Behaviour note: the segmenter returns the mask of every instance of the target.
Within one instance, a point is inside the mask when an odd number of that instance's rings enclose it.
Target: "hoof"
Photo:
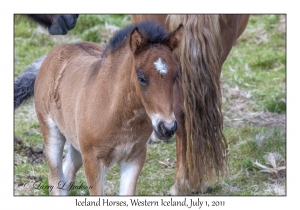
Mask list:
[[[213,189],[211,188],[213,187],[207,187],[206,191],[203,193],[207,194],[211,193]]]
[[[210,194],[212,191],[212,187],[205,187],[203,190],[199,189],[197,191],[193,191],[192,193],[193,195],[202,194]]]
[[[170,189],[168,193],[168,195],[172,196],[181,195],[191,195],[204,194],[208,194],[212,192],[212,187],[206,187],[205,183],[202,187],[199,187],[193,191],[190,191],[186,192],[180,191],[180,188],[175,184],[173,184],[173,185]]]
[[[179,195],[179,191],[175,184],[170,188],[170,191],[168,193],[169,196],[174,196]]]

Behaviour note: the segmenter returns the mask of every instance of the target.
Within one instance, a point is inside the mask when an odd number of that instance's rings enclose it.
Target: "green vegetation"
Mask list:
[[[285,119],[286,107],[286,48],[285,15],[252,15],[245,31],[237,42],[223,66],[222,75],[224,126],[224,134],[228,141],[228,164],[230,168],[226,177],[222,181],[210,183],[212,190],[207,195],[286,195],[285,177],[286,141]],[[66,43],[82,41],[91,41],[105,45],[115,30],[130,23],[130,17],[126,15],[80,15],[76,27],[65,36],[52,36],[48,34],[47,30],[35,24],[20,16],[15,16],[15,77],[19,76],[35,59],[49,52],[52,47],[61,43]],[[48,195],[48,189],[34,189],[34,183],[48,184],[48,168],[45,161],[32,163],[33,157],[23,148],[43,149],[43,142],[36,117],[32,99],[15,110],[15,138],[22,141],[21,147],[15,142],[14,174],[15,178],[14,195]],[[175,138],[163,143],[148,145],[147,159],[138,182],[137,195],[166,195],[173,183],[176,160]],[[114,167],[106,177],[106,195],[117,195],[119,183],[119,167]],[[86,185],[83,169],[78,172],[77,184],[82,183]],[[89,195],[88,190],[72,190],[70,195]]]

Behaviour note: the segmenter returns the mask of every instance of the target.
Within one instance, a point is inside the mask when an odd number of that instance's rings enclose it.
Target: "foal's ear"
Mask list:
[[[168,45],[171,49],[172,50],[176,49],[179,45],[184,33],[184,29],[182,24],[181,23],[178,27],[178,28],[173,31],[169,33],[169,38]]]
[[[132,32],[130,36],[130,47],[131,49],[134,53],[139,51],[139,50],[143,48],[147,41],[145,37],[140,33],[137,27],[132,31]]]

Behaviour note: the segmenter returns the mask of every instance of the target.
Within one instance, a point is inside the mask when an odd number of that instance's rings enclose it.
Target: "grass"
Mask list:
[[[237,42],[223,66],[222,75],[224,126],[224,134],[228,141],[228,174],[224,179],[210,183],[212,190],[208,195],[286,195],[285,171],[286,159],[286,66],[286,48],[285,15],[252,15],[246,30]],[[38,57],[48,53],[52,47],[61,43],[67,43],[81,41],[92,41],[105,45],[115,30],[130,23],[130,17],[126,15],[80,15],[76,27],[65,36],[52,36],[43,28],[20,16],[15,16],[15,57],[14,76],[18,76]],[[14,195],[48,195],[48,189],[37,189],[35,182],[45,187],[48,183],[48,167],[44,161],[32,162],[33,157],[29,151],[43,148],[43,142],[36,117],[32,99],[15,110],[14,118],[15,128],[14,132],[15,138],[23,141],[19,146],[15,144],[14,172],[15,178]],[[176,146],[174,137],[169,142],[149,145],[146,162],[138,182],[137,195],[166,195],[173,183],[176,159]],[[106,185],[106,195],[117,195],[119,183],[119,167],[113,167],[107,176]],[[76,184],[82,183],[86,185],[83,169],[80,169]],[[69,195],[89,195],[88,190],[72,190]]]

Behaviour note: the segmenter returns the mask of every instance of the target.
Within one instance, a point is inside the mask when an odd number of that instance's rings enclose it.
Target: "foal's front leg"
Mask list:
[[[138,178],[141,171],[143,167],[146,157],[146,147],[141,150],[139,154],[137,155],[132,159],[127,160],[123,160],[120,164],[120,171],[121,175],[120,184],[120,190],[119,195],[135,195],[136,193],[136,187]]]
[[[88,185],[90,188],[90,195],[104,195],[105,179],[106,174],[109,168],[105,165],[105,160],[101,159],[99,159],[95,156],[87,153],[82,155],[85,174],[87,181]]]

